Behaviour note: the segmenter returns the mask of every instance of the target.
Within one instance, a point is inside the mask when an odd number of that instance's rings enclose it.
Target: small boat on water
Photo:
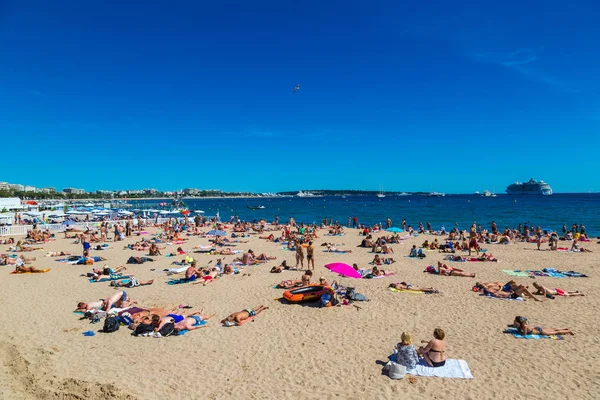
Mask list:
[[[378,198],[384,198],[387,196],[384,193],[383,189],[383,185],[380,185],[380,190],[378,194],[377,195]]]
[[[265,206],[261,205],[257,205],[259,206],[247,206],[248,209],[254,210],[265,209]]]

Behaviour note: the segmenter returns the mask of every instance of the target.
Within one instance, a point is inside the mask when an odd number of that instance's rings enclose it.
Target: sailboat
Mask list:
[[[378,198],[382,198],[386,197],[386,196],[383,191],[383,187],[384,186],[380,185],[380,191],[377,195]]]

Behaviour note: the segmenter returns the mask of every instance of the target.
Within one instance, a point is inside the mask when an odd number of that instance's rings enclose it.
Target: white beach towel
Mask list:
[[[447,359],[445,365],[441,367],[436,367],[436,368],[428,366],[423,360],[413,369],[406,370],[406,373],[412,375],[434,377],[462,379],[474,379],[466,360]]]

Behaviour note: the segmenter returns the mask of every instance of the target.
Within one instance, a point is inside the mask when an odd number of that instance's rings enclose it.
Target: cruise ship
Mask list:
[[[541,180],[537,181],[532,178],[527,182],[523,183],[517,182],[508,186],[506,192],[511,195],[550,195],[553,193],[551,188],[548,184]]]

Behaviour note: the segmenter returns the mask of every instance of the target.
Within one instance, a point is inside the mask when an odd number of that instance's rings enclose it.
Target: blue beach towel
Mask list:
[[[193,282],[193,281],[185,279],[186,278],[181,278],[179,279],[175,279],[167,281],[167,284],[171,285],[184,284],[186,283]]]
[[[536,340],[545,339],[560,340],[564,340],[564,337],[561,335],[550,335],[552,336],[544,335],[536,335],[532,334],[526,335],[522,335],[518,332],[516,328],[508,328],[503,332],[512,335],[516,338],[523,339],[532,339]]]
[[[204,320],[199,323],[194,324],[193,326],[202,326],[208,323]],[[183,335],[189,331],[187,330],[182,330],[178,332],[178,335]]]

